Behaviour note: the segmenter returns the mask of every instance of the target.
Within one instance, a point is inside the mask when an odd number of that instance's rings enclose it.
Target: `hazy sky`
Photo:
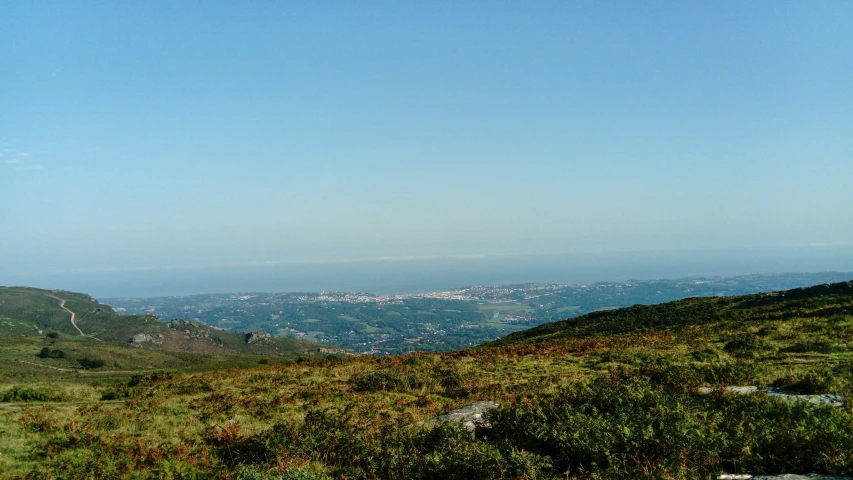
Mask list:
[[[759,247],[853,243],[853,1],[788,2],[775,1],[714,2],[87,2],[5,1],[0,11],[0,274],[377,257]]]

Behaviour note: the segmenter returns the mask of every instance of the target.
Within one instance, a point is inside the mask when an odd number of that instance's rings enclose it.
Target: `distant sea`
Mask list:
[[[188,295],[205,293],[351,291],[387,294],[422,293],[475,285],[491,285],[525,283],[557,283],[576,284],[615,281],[771,273],[853,271],[853,246],[823,246],[816,247],[638,252],[616,252],[466,257],[448,257],[354,261],[348,262],[274,264],[259,266],[157,269],[32,275],[0,275],[0,285],[20,285],[85,292],[99,298],[128,296],[137,297]]]

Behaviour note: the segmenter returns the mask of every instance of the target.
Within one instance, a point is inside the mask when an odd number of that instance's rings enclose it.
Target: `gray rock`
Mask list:
[[[806,474],[808,475],[788,474],[764,476],[762,475],[754,476],[749,480],[849,480],[849,477],[835,476],[815,474]]]
[[[838,407],[843,406],[843,396],[831,394],[809,395],[801,395],[795,394],[783,389],[774,387],[740,386],[730,386],[723,389],[724,393],[743,394],[749,394],[764,393],[788,402],[805,402],[818,405],[828,405]],[[704,394],[708,394],[716,390],[709,387],[699,387],[699,393]]]
[[[500,406],[499,402],[487,401],[479,401],[465,407],[457,409],[437,417],[433,419],[433,423],[438,422],[445,422],[458,423],[464,430],[472,431],[479,426],[487,426],[484,417],[484,413],[489,410],[496,408]]]
[[[133,335],[130,341],[131,344],[137,345],[148,342],[153,342],[153,338],[147,334],[141,333]]]
[[[850,477],[825,475],[811,473],[806,475],[792,474],[770,475],[755,475],[755,476],[748,474],[721,474],[718,478],[718,480],[850,480]]]
[[[262,343],[266,343],[271,339],[271,335],[268,333],[260,331],[254,331],[249,333],[245,336],[247,344]]]

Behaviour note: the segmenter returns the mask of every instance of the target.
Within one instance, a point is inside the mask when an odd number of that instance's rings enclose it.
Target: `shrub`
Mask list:
[[[803,341],[805,342],[800,342],[780,350],[781,352],[796,353],[832,353],[836,349],[828,342],[816,341],[818,342],[810,341]]]
[[[175,392],[178,395],[189,395],[198,393],[213,392],[214,388],[205,380],[201,378],[193,378],[191,379],[186,379],[177,385]]]
[[[52,350],[48,347],[44,347],[37,355],[38,357],[46,359],[47,358],[61,359],[65,358],[65,353],[61,350],[55,349],[57,350]]]
[[[457,371],[453,368],[445,366],[437,368],[433,371],[433,375],[444,390],[446,395],[453,397],[464,397],[468,396],[470,392],[465,388],[464,377]]]
[[[697,361],[702,362],[706,362],[716,360],[720,357],[719,356],[717,350],[710,348],[706,348],[706,349],[695,351],[691,353],[692,358]]]
[[[626,376],[600,378],[588,385],[575,385],[557,394],[539,395],[535,402],[524,404],[510,404],[487,413],[492,426],[485,434],[495,444],[506,443],[542,458],[551,458],[552,466],[548,476],[588,477],[621,479],[638,478],[707,478],[714,472],[760,471],[769,473],[791,471],[848,471],[853,465],[853,419],[841,409],[814,406],[802,403],[792,404],[761,396],[711,395],[697,398],[654,385],[650,381]]]
[[[114,388],[110,388],[104,391],[101,396],[101,401],[116,400],[129,397],[129,391],[127,387],[123,386],[121,386]]]
[[[84,357],[82,357],[77,360],[80,365],[85,369],[94,369],[102,367],[105,365],[105,361],[101,359]]]
[[[175,376],[170,372],[157,371],[149,373],[133,375],[126,386],[131,387],[150,385],[164,381],[170,380]]]
[[[312,468],[309,466],[289,470],[282,474],[276,473],[267,473],[262,471],[256,467],[247,465],[243,465],[238,469],[237,480],[332,480],[330,476],[318,468]]]
[[[754,358],[758,352],[764,348],[765,344],[754,337],[750,336],[733,339],[726,343],[723,349],[725,351],[734,357],[739,358]]]
[[[780,378],[771,383],[772,386],[786,389],[798,394],[817,394],[832,393],[833,388],[837,386],[837,378],[830,372],[810,372],[803,375],[793,375]]]
[[[770,335],[777,332],[778,331],[778,327],[774,325],[768,325],[763,327],[758,330],[757,335],[762,336],[762,337]]]
[[[353,387],[355,391],[360,392],[393,391],[405,389],[408,385],[404,378],[395,372],[387,370],[376,370],[365,373],[355,379]]]
[[[65,396],[61,394],[52,391],[27,387],[23,387],[15,386],[8,390],[0,392],[0,402],[24,402],[41,401],[45,402],[54,401],[61,401],[65,400]]]

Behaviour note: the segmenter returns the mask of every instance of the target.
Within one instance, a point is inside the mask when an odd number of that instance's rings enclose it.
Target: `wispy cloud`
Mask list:
[[[42,170],[45,168],[40,164],[26,164],[15,167],[16,172],[17,171],[25,171],[38,170]]]
[[[0,166],[5,165],[15,171],[30,171],[45,170],[44,164],[39,163],[35,163],[36,158],[48,152],[39,152],[19,150],[15,148],[11,148],[12,142],[4,141],[0,143],[4,147],[0,153],[0,157],[5,158],[0,162]]]

